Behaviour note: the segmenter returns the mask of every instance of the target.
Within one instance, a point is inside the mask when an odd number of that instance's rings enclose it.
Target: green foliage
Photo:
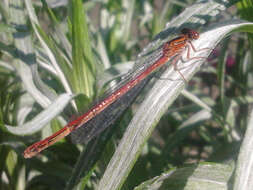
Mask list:
[[[89,97],[92,97],[93,93],[93,89],[92,89],[94,81],[95,71],[94,65],[94,61],[91,48],[90,39],[88,33],[88,26],[86,21],[85,14],[82,4],[82,1],[73,1],[71,14],[72,32],[72,53],[73,63],[72,61],[73,69],[71,73],[69,73],[72,77],[71,84],[73,84],[73,93],[81,93],[85,94]]]
[[[0,2],[0,114],[0,172],[1,176],[0,189],[121,189],[232,189],[237,190],[243,187],[247,190],[252,186],[252,159],[251,135],[252,111],[250,106],[253,101],[252,94],[252,51],[252,4],[250,0],[236,1],[203,1],[194,5],[194,1],[142,1],[128,0],[90,1],[72,0],[58,7],[51,1],[42,1],[17,0],[9,2]],[[101,89],[111,80],[125,73],[127,68],[133,68],[132,60],[139,64],[143,63],[153,56],[162,44],[173,38],[184,26],[202,31],[199,39],[193,43],[197,50],[207,47],[211,49],[200,53],[191,52],[191,56],[210,57],[196,63],[195,60],[177,63],[186,79],[191,80],[184,91],[184,84],[173,67],[169,67],[160,78],[165,80],[158,80],[151,82],[134,104],[134,115],[129,109],[114,125],[113,130],[108,130],[85,146],[73,145],[68,137],[49,148],[34,158],[25,160],[22,153],[27,146],[48,136],[62,127],[74,116],[87,109],[92,100],[96,100]],[[247,21],[239,20],[232,20],[237,14]],[[193,76],[206,61],[198,75]],[[235,32],[241,32],[231,36],[227,36]],[[247,39],[242,31],[248,33]],[[236,3],[237,7],[230,7]]]

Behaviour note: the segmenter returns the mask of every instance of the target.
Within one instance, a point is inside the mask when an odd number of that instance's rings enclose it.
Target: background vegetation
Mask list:
[[[59,1],[28,1],[16,0],[12,2],[4,1],[0,2],[0,147],[0,189],[120,189],[233,189],[250,189],[252,182],[251,164],[253,159],[250,153],[252,149],[250,125],[252,128],[252,88],[253,84],[252,55],[253,40],[252,35],[252,4],[250,0],[238,1],[203,1],[197,2],[190,0],[183,1],[149,0],[136,1],[132,0],[105,0],[83,1],[79,0]],[[98,99],[106,82],[125,73],[129,69],[133,67],[135,62],[145,62],[146,58],[163,43],[172,38],[185,26],[210,34],[207,38],[199,40],[199,47],[209,47],[214,49],[199,73],[192,77],[193,73],[197,71],[198,67],[191,72],[183,71],[187,79],[191,79],[183,92],[183,81],[165,80],[175,88],[162,85],[170,91],[164,104],[155,119],[148,125],[141,123],[135,128],[142,127],[143,131],[131,132],[134,121],[143,119],[149,113],[140,109],[149,95],[156,100],[150,89],[157,84],[155,79],[146,87],[130,109],[125,112],[112,127],[87,145],[74,145],[68,137],[43,152],[37,157],[25,160],[22,153],[27,146],[50,135],[58,130],[74,117],[88,109],[91,102]],[[134,143],[139,144],[137,148],[132,146],[128,132],[143,138]],[[250,33],[237,33],[227,36],[236,30]],[[135,150],[133,155],[128,154],[128,149]],[[249,21],[232,20],[236,17]],[[202,54],[207,57],[211,51]],[[174,101],[181,91],[181,95]],[[129,156],[124,158],[124,153]]]

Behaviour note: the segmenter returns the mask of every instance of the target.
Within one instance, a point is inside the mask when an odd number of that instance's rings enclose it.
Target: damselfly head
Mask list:
[[[184,27],[181,31],[182,34],[187,35],[189,39],[198,39],[199,37],[199,33],[196,31],[191,29],[185,28]]]

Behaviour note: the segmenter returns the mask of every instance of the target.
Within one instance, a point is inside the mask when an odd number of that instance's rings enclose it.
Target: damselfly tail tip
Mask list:
[[[31,158],[37,155],[37,154],[41,151],[37,150],[36,146],[33,145],[35,144],[32,145],[28,147],[27,147],[23,153],[23,157],[26,159]]]

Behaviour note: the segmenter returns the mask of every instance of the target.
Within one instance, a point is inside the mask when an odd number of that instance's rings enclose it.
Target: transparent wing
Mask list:
[[[130,90],[123,96],[110,105],[103,111],[97,115],[92,119],[71,133],[71,139],[73,143],[87,143],[93,138],[98,135],[107,128],[115,122],[118,118],[132,103],[144,87],[152,77],[153,76],[148,76],[147,78],[142,81],[137,85]]]

